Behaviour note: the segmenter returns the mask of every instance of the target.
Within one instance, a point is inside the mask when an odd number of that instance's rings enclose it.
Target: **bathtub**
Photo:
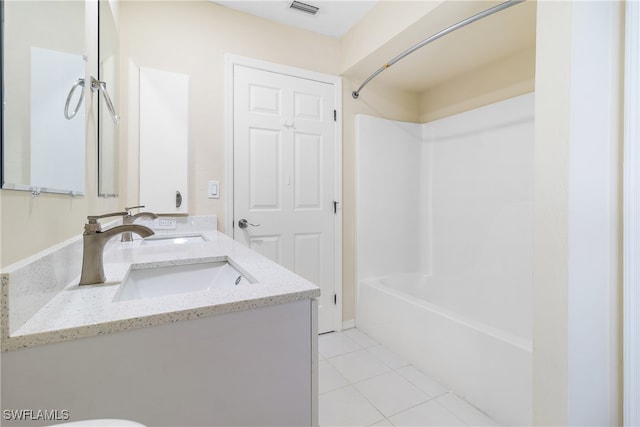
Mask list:
[[[357,300],[357,327],[382,344],[393,350],[415,366],[486,413],[499,423],[507,425],[532,425],[532,355],[530,298],[526,295],[504,293],[498,302],[476,290],[484,288],[476,284],[484,279],[475,275],[471,281],[468,277],[438,278],[417,274],[398,274],[359,281]]]

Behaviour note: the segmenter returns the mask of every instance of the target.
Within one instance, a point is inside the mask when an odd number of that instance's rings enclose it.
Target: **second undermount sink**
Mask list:
[[[132,268],[126,276],[114,298],[114,301],[131,300],[209,290],[220,288],[232,288],[245,285],[252,282],[227,260],[178,265],[169,265],[146,268]]]
[[[141,246],[147,246],[170,245],[178,244],[195,243],[202,243],[208,240],[201,234],[192,234],[190,235],[155,235],[146,238],[141,241]]]

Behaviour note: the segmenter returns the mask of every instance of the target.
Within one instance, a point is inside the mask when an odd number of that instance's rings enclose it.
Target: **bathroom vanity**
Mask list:
[[[113,239],[105,254],[104,267],[108,282],[98,285],[78,286],[76,276],[60,291],[40,275],[49,276],[49,281],[57,283],[66,257],[78,252],[73,241],[40,256],[4,270],[2,280],[2,411],[26,409],[68,411],[70,421],[93,418],[118,418],[129,419],[151,426],[273,425],[317,425],[317,298],[321,292],[316,286],[216,231],[200,227],[188,218],[184,227],[154,235],[155,240],[135,240],[126,244]],[[4,416],[3,425],[48,425],[51,421],[11,421]],[[211,286],[199,286],[198,281],[218,273],[218,266],[224,270]],[[49,284],[49,291],[35,289],[24,281]],[[146,288],[158,279],[164,290]],[[195,286],[185,290],[180,284]]]

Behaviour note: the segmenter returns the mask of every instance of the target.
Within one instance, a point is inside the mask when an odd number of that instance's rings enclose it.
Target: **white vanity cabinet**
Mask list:
[[[314,298],[301,300],[154,326],[145,327],[70,341],[37,346],[2,353],[2,410],[23,409],[67,410],[71,421],[94,418],[120,418],[132,420],[151,426],[259,426],[317,425],[317,303]],[[4,421],[3,426],[49,425],[53,422]]]

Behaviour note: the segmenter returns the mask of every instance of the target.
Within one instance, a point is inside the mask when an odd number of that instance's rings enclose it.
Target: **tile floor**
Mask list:
[[[457,396],[357,329],[350,329],[339,333],[322,334],[319,338],[319,422],[321,427],[338,426],[498,426],[495,422],[486,415]]]

